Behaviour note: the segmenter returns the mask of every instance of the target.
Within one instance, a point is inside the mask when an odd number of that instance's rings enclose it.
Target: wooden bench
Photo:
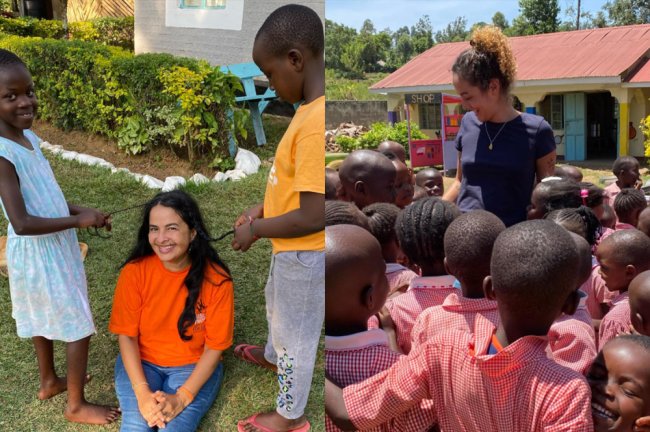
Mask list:
[[[269,102],[277,98],[275,91],[268,87],[264,93],[258,95],[254,80],[254,78],[264,75],[255,63],[238,63],[240,64],[225,65],[220,68],[223,73],[231,73],[236,76],[241,80],[244,92],[244,95],[236,97],[236,101],[248,104],[251,117],[256,138],[257,145],[261,146],[266,143],[266,139],[263,127],[261,114],[263,113]],[[232,157],[236,154],[236,143],[231,133],[229,140],[229,150]]]

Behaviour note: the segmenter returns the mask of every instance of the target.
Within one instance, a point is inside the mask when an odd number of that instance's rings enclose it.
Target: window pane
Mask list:
[[[202,0],[182,0],[182,7],[201,7],[202,5]]]
[[[206,0],[206,6],[209,8],[225,8],[226,4],[226,0]]]
[[[418,107],[419,112],[420,128],[423,129],[433,129],[438,130],[441,126],[440,111],[441,107],[437,104],[419,104]]]

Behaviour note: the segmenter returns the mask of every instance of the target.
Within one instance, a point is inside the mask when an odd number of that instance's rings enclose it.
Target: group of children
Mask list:
[[[645,196],[640,189],[639,162],[630,157],[619,158],[612,169],[618,180],[604,190],[583,180],[579,169],[565,165],[535,186],[526,221],[507,228],[498,217],[481,209],[462,214],[453,203],[442,200],[442,176],[431,168],[410,174],[414,191],[409,204],[400,195],[399,167],[393,162],[405,153],[384,142],[378,149],[352,152],[335,171],[325,177],[329,188],[337,193],[326,202],[326,398],[327,430],[418,431],[476,431],[480,430],[539,431],[650,430],[650,370],[646,366],[650,360],[650,238],[644,228],[650,224]],[[418,196],[418,184],[426,192]]]

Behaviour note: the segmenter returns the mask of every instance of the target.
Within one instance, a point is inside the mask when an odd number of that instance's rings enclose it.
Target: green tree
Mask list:
[[[370,19],[366,19],[363,23],[359,33],[362,35],[374,35],[376,32],[374,25]]]
[[[519,5],[520,15],[514,19],[510,32],[511,35],[524,35],[550,33],[558,31],[560,22],[558,17],[560,10],[557,0],[519,0]]]
[[[482,21],[480,21],[478,22],[473,24],[470,29],[466,36],[465,40],[470,40],[472,34],[475,30],[488,25],[489,24]]]
[[[411,37],[414,50],[417,54],[424,52],[433,46],[432,28],[429,16],[424,14],[411,29]]]
[[[503,13],[499,11],[497,11],[492,18],[492,24],[497,27],[498,27],[502,30],[504,30],[509,27],[509,24]]]
[[[647,0],[614,0],[612,1],[608,1],[603,7],[603,11],[607,13],[608,21],[610,25],[617,26],[637,24],[645,24],[650,23],[650,2]]]
[[[350,27],[325,19],[325,59],[326,67],[342,71],[344,67],[341,60],[345,49],[357,36],[356,30]]]
[[[465,40],[468,35],[467,27],[467,21],[465,17],[457,17],[455,20],[448,24],[446,28],[440,31],[436,32],[435,39],[436,43],[440,43],[457,42]]]

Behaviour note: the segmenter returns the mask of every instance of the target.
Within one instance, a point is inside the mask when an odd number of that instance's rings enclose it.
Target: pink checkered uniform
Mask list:
[[[600,306],[601,303],[610,304],[613,299],[618,295],[618,291],[609,291],[600,273],[600,265],[594,265],[589,279],[579,288],[588,295],[585,304],[589,313],[593,319],[601,319],[603,316]]]
[[[411,332],[416,320],[422,311],[430,307],[441,305],[445,299],[449,294],[459,292],[453,285],[455,278],[446,274],[445,276],[425,277],[420,277],[413,279],[407,292],[388,301],[386,305],[394,322],[397,336],[397,343],[404,353],[408,353],[411,348]]]
[[[404,286],[410,286],[411,281],[419,276],[418,274],[407,268],[399,264],[395,263],[386,263],[386,276],[388,280],[389,288],[389,295],[397,291]]]
[[[485,298],[473,299],[464,297],[458,292],[453,292],[447,296],[442,305],[429,308],[423,311],[417,319],[411,334],[411,350],[415,349],[421,344],[431,339],[438,333],[451,330],[461,330],[467,332],[473,332],[476,317],[480,315],[486,318],[496,326],[499,324],[499,316],[497,308],[497,302]]]
[[[548,333],[549,347],[552,357],[559,364],[567,367],[584,375],[587,371],[597,354],[596,343],[596,336],[592,324],[590,315],[583,302],[581,304],[573,315],[562,314],[551,326]]]
[[[339,337],[325,336],[325,351],[326,369],[329,375],[340,385],[344,387],[360,382],[387,369],[404,356],[389,349],[387,333],[380,329],[367,330],[369,331]],[[404,431],[427,431],[436,421],[431,401],[423,401],[400,418],[400,424]],[[388,425],[383,425],[367,430],[374,432],[388,432],[396,429]],[[326,415],[326,432],[336,432],[340,431]]]
[[[441,431],[586,432],[593,432],[590,403],[591,393],[585,378],[579,373],[558,364],[546,356],[547,337],[529,336],[521,338],[494,355],[486,354],[496,329],[492,322],[481,316],[477,316],[473,334],[461,331],[442,332],[400,360],[389,369],[361,383],[346,387],[343,392],[346,409],[354,425],[361,430],[377,426],[407,410],[425,398],[433,399]]]
[[[628,291],[622,293],[612,301],[612,307],[602,320],[600,326],[599,333],[598,346],[601,350],[606,342],[623,332],[629,332],[631,325],[629,298]]]

